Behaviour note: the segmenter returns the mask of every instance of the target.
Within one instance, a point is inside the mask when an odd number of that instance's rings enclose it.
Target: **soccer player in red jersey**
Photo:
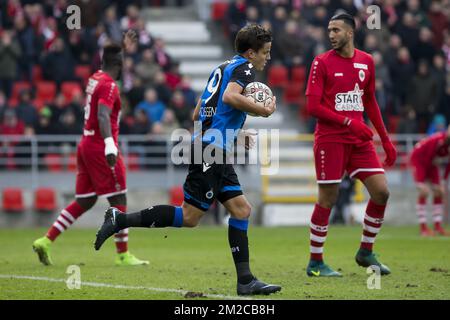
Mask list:
[[[371,196],[366,209],[363,233],[360,246],[355,258],[358,265],[365,267],[377,265],[383,275],[391,273],[389,268],[378,261],[372,251],[373,244],[382,224],[389,193],[383,168],[377,156],[372,139],[372,130],[364,123],[363,112],[365,111],[379,134],[386,156],[384,165],[391,166],[396,161],[396,150],[391,141],[385,128],[375,96],[375,72],[373,59],[370,55],[354,47],[355,22],[353,17],[345,12],[332,17],[329,22],[328,33],[333,49],[315,57],[311,67],[306,93],[308,113],[318,119],[315,134],[314,150],[316,174],[318,185],[318,202],[315,206],[310,222],[310,261],[307,267],[307,276],[342,276],[323,262],[323,249],[327,234],[330,212],[337,199],[340,182],[345,171],[353,178],[360,178]]]
[[[444,236],[450,235],[442,228],[443,200],[444,190],[440,180],[439,165],[449,161],[450,135],[450,125],[446,132],[439,132],[418,142],[411,153],[410,161],[414,180],[418,191],[416,210],[419,221],[421,236],[431,236],[435,234],[427,227],[426,208],[426,204],[430,189],[427,185],[428,181],[431,185],[431,190],[433,197],[433,208],[432,213],[435,233]],[[447,183],[448,176],[450,172],[450,163],[448,163],[445,172],[444,179]]]
[[[121,78],[123,59],[123,49],[127,50],[137,39],[136,33],[130,29],[124,36],[122,45],[113,44],[107,46],[103,49],[102,64],[102,69],[93,74],[89,79],[86,91],[85,120],[83,137],[77,148],[77,168],[75,201],[64,209],[44,237],[37,239],[33,244],[33,249],[38,255],[40,262],[47,266],[53,264],[50,254],[50,249],[52,242],[84,213],[94,206],[98,197],[106,197],[110,205],[119,208],[122,212],[126,212],[126,172],[122,157],[118,149],[118,139],[121,105],[119,88],[115,81]],[[139,260],[128,251],[128,229],[123,229],[115,235],[115,242],[118,255],[115,261],[117,265],[137,265],[148,264],[148,261]]]

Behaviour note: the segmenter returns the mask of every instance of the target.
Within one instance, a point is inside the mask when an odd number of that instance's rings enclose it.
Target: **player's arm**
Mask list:
[[[375,72],[373,62],[372,60],[370,65],[371,75],[371,81],[368,85],[369,90],[362,97],[364,106],[367,114],[370,120],[374,126],[377,132],[381,139],[383,148],[386,154],[386,158],[384,162],[385,165],[389,166],[393,165],[395,161],[397,156],[397,152],[389,137],[382,118],[379,106],[376,100],[375,93]]]
[[[200,111],[201,105],[201,101],[202,103],[201,97],[198,101],[198,102],[194,110],[192,118],[193,121],[197,121],[199,118]]]
[[[111,131],[111,127],[110,116],[112,111],[111,108],[103,104],[99,104],[98,113],[97,115],[98,119],[101,136],[103,137],[105,144],[105,155],[109,166],[114,167],[116,163],[117,159],[118,150],[113,139]]]
[[[272,100],[263,108],[259,105],[246,98],[242,93],[244,88],[236,82],[229,82],[225,90],[222,98],[224,103],[228,104],[234,108],[245,112],[252,113],[256,114],[263,117],[267,117],[271,115],[276,109],[276,97],[274,96]]]

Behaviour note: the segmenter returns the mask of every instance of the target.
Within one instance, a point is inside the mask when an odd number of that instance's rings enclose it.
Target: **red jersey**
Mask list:
[[[419,164],[426,167],[439,164],[443,160],[448,160],[449,154],[449,149],[450,145],[446,141],[446,132],[440,132],[432,135],[420,141],[415,145],[411,155],[411,161],[415,164]]]
[[[117,145],[118,141],[118,137],[121,105],[119,89],[114,80],[106,73],[100,70],[90,76],[86,90],[85,120],[84,129],[84,136],[91,137],[95,141],[100,141],[103,143],[104,138],[101,136],[98,119],[98,105],[101,104],[106,106],[112,110],[110,117],[111,130],[112,136]]]
[[[313,95],[321,97],[321,105],[342,116],[362,121],[364,108],[362,97],[365,94],[373,93],[375,90],[375,73],[373,60],[370,54],[355,48],[353,58],[345,58],[339,55],[334,49],[317,56],[312,63],[306,91],[306,95]],[[328,122],[318,119],[315,132],[315,139],[324,142],[350,143],[352,144],[362,142],[359,138],[353,136],[345,126]]]

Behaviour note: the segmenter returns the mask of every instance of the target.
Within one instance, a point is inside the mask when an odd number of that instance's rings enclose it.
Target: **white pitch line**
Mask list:
[[[81,286],[96,287],[119,289],[142,290],[154,291],[159,292],[165,292],[182,294],[183,296],[190,291],[177,289],[160,288],[139,286],[116,285],[112,284],[105,283],[87,282],[81,282]],[[0,274],[0,278],[7,279],[19,279],[39,281],[54,282],[66,282],[66,279],[59,279],[53,278],[32,276],[14,275],[6,275]],[[203,294],[207,297],[222,299],[233,300],[254,300],[248,297],[232,296],[216,294]]]

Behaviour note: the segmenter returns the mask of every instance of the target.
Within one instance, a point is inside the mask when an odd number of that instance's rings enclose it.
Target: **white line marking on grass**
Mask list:
[[[117,289],[144,290],[159,292],[177,293],[183,295],[191,291],[165,288],[161,288],[138,286],[117,285],[105,283],[87,282],[81,282],[81,286],[110,288]],[[39,281],[54,282],[61,282],[65,283],[67,279],[60,279],[44,277],[33,276],[15,275],[6,275],[0,274],[0,278],[7,279],[18,279]],[[210,298],[214,298],[232,300],[253,300],[252,298],[248,297],[233,296],[216,294],[210,294],[204,293],[206,297]]]

